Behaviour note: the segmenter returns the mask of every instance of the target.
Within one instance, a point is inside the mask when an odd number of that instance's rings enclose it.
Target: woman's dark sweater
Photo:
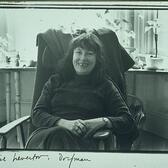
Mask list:
[[[89,76],[80,76],[78,75],[69,82],[64,82],[62,78],[57,74],[50,77],[46,83],[38,100],[34,108],[32,116],[33,124],[38,127],[49,127],[56,126],[56,122],[61,118],[71,120],[80,119],[84,120],[102,117],[106,117],[110,119],[112,125],[112,129],[114,133],[118,134],[122,134],[129,133],[132,129],[136,128],[128,108],[117,89],[114,85],[110,80],[104,80],[99,84],[94,86],[89,83]]]

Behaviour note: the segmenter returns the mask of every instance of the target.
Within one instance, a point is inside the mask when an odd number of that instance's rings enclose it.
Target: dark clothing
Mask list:
[[[126,89],[125,72],[134,65],[134,61],[133,60],[126,51],[120,44],[118,39],[116,33],[111,30],[106,28],[104,28],[100,29],[94,30],[94,32],[99,38],[103,44],[104,49],[105,53],[104,58],[105,56],[106,74],[108,74],[115,83],[121,92],[120,92],[125,100],[126,100],[127,96],[126,93]]]
[[[90,85],[89,80],[89,76],[80,76],[76,75],[75,78],[70,81],[65,83],[63,79],[60,75],[56,74],[51,77],[47,82],[44,87],[41,95],[35,106],[32,116],[33,124],[37,127],[46,127],[50,129],[50,127],[56,127],[56,124],[59,119],[62,118],[70,120],[80,119],[84,120],[102,117],[108,117],[111,122],[112,126],[112,131],[117,135],[122,137],[132,134],[136,129],[134,122],[125,103],[117,89],[112,82],[106,79],[96,86]],[[49,141],[52,145],[53,132],[48,135],[52,138],[48,140],[45,138],[48,136],[43,136],[43,144],[46,144],[46,141]],[[50,147],[45,146],[46,149],[50,149]],[[69,137],[71,133],[67,135],[63,135]],[[58,136],[54,136],[54,138],[58,138]],[[59,135],[55,133],[59,130],[57,130],[54,134]],[[72,138],[68,138],[69,140]],[[56,140],[53,141],[56,142]]]
[[[81,150],[95,150],[97,149],[97,145],[93,139],[83,139],[76,136],[69,131],[61,127],[57,126],[58,127],[44,128],[40,128],[35,131],[34,131],[33,135],[30,136],[28,142],[26,146],[27,149],[31,149],[54,150]]]
[[[67,51],[69,43],[72,38],[70,34],[66,34],[61,31],[58,30],[58,31],[51,29],[49,29],[49,30],[43,33],[40,33],[37,35],[36,44],[38,47],[37,64],[37,68],[35,82],[34,92],[32,105],[32,109],[33,109],[40,95],[45,82],[46,82],[51,75],[56,72],[61,68],[61,60],[64,59],[65,55],[65,54]]]
[[[49,129],[45,129],[38,132],[38,135],[33,138],[32,139],[37,143],[31,144],[37,147],[40,139],[42,148],[49,149],[56,149],[59,145],[55,143],[55,147],[46,145],[60,140],[56,138],[66,136],[70,140],[69,136],[72,136],[67,132],[58,130],[55,126],[57,121],[61,118],[72,119],[85,119],[101,117],[105,116],[109,118],[112,124],[112,131],[116,134],[119,139],[125,143],[131,137],[135,135],[137,131],[132,118],[126,105],[118,91],[112,82],[107,80],[102,81],[102,83],[94,87],[89,84],[83,84],[88,81],[75,79],[66,84],[59,76],[52,76],[48,81],[48,79],[53,73],[58,72],[61,68],[61,60],[64,59],[69,43],[72,38],[71,34],[66,34],[60,31],[50,29],[44,33],[40,33],[37,37],[38,55],[37,69],[36,76],[32,108],[32,116],[33,124],[37,127],[46,127]],[[108,29],[99,29],[96,34],[101,40],[105,48],[106,73],[111,77],[120,90],[124,98],[126,97],[126,89],[124,77],[124,72],[128,70],[133,65],[133,61],[124,49],[120,45],[117,37],[114,32]],[[67,142],[62,138],[63,144]],[[57,137],[52,135],[54,134],[59,136]],[[43,88],[42,95],[41,93],[42,87]],[[70,146],[74,146],[70,142]],[[50,130],[53,128],[54,132]],[[44,85],[47,80],[48,82]]]
[[[64,83],[59,75],[53,75],[48,81],[45,85],[41,95],[34,109],[32,117],[34,125],[38,127],[49,127],[56,126],[56,122],[61,118],[71,120],[80,119],[84,120],[102,117],[108,117],[111,122],[113,131],[117,134],[122,134],[130,131],[133,125],[133,121],[126,105],[118,91],[111,81],[107,80],[102,81],[101,84],[97,85],[96,87],[89,84],[88,76],[77,76],[72,80],[66,83]]]
[[[35,105],[39,97],[44,84],[53,73],[58,72],[61,68],[62,65],[61,62],[65,57],[66,53],[68,49],[69,42],[70,42],[72,38],[71,34],[66,34],[59,30],[50,29],[46,31],[46,32],[38,34],[36,44],[38,47],[38,56],[37,69],[35,85],[33,100],[32,107]],[[126,100],[126,91],[125,72],[134,65],[134,61],[132,59],[122,46],[120,44],[116,35],[112,30],[104,28],[96,30],[92,33],[95,33],[102,42],[105,50],[106,73],[108,74],[115,83],[121,92],[121,93]]]

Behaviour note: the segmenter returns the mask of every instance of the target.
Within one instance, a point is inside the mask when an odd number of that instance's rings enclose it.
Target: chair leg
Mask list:
[[[112,134],[104,141],[105,146],[105,150],[108,151],[113,151],[117,149],[116,136]]]
[[[2,149],[6,149],[7,145],[7,140],[5,136],[3,135],[2,134],[0,145],[1,150]]]
[[[17,134],[19,142],[21,148],[24,148],[25,146],[25,140],[23,126],[21,125],[19,125],[17,129]]]
[[[98,145],[99,150],[104,150],[105,148],[105,144],[103,140],[100,140],[99,144]]]

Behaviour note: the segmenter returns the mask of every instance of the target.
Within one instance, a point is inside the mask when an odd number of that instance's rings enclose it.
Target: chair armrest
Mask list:
[[[131,94],[127,94],[128,99],[129,97],[134,99],[138,101],[139,102],[141,106],[143,111],[144,111],[144,108],[142,100],[136,96]]]
[[[11,122],[4,126],[0,128],[0,135],[5,135],[15,128],[20,125],[24,122],[29,120],[30,118],[30,116],[25,116],[23,117],[18,119]]]
[[[146,115],[144,110],[144,106],[142,100],[136,96],[131,94],[129,94],[127,95],[129,99],[132,99],[132,104],[134,104],[136,102],[135,108],[133,108],[132,112],[134,111],[134,113],[132,113],[134,118],[136,124],[139,129],[143,126],[142,125],[146,119]],[[130,106],[131,108],[131,103]]]
[[[94,139],[102,140],[107,139],[110,135],[111,131],[109,130],[100,130],[102,131],[97,131],[93,136]]]
[[[97,146],[98,144],[98,148],[99,150],[108,151],[113,150],[117,150],[117,146],[116,137],[112,132],[112,131],[108,129],[106,130],[100,130],[96,132],[93,136],[93,139],[97,141],[98,142]]]

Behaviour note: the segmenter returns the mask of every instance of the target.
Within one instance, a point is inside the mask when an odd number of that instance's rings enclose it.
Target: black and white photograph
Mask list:
[[[92,159],[85,154],[92,153],[100,157],[99,153],[112,154],[120,154],[122,158],[126,154],[130,154],[135,158],[137,154],[158,153],[164,153],[168,152],[168,84],[168,54],[167,50],[168,28],[168,5],[140,6],[120,5],[111,5],[107,3],[75,4],[65,3],[26,3],[0,4],[0,147],[1,151],[43,152],[42,154],[20,155],[16,152],[12,154],[12,162],[27,160],[50,160],[48,152],[58,152],[58,161],[68,163],[67,167],[77,167],[75,160],[87,168]],[[0,164],[9,158],[0,153]],[[162,159],[168,155],[165,154]]]

